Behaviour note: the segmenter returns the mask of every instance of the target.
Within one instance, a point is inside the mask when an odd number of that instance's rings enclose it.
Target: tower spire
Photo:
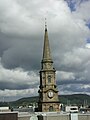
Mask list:
[[[43,112],[60,111],[59,106],[58,92],[56,84],[56,78],[55,74],[56,70],[53,67],[53,62],[51,56],[49,41],[48,37],[48,33],[46,19],[45,20],[45,30],[44,41],[43,56],[41,64],[40,77],[40,84],[38,93],[39,93],[38,109],[38,111]]]
[[[51,55],[49,42],[48,35],[47,25],[46,18],[45,19],[45,29],[44,42],[43,55],[43,59],[41,60],[46,61],[52,61]]]

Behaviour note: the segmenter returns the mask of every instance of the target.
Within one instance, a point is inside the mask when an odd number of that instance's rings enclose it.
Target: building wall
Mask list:
[[[88,114],[79,114],[78,119],[79,120],[90,120],[90,113]]]
[[[18,120],[18,114],[16,113],[10,113],[12,112],[8,113],[5,113],[7,112],[3,113],[4,112],[1,113],[0,114],[0,120]]]
[[[18,120],[30,120],[30,116],[21,116],[23,117],[18,117]]]
[[[30,119],[33,114],[32,113],[24,112],[19,112],[18,115],[18,120],[30,120]]]
[[[36,114],[32,115],[33,114],[23,115],[23,114],[18,116],[18,120],[31,120],[29,119],[33,116],[37,116],[38,118],[34,120],[71,120],[71,114],[69,113],[62,114],[58,113],[54,114],[56,113],[50,113],[52,114],[48,113],[50,114],[46,114],[42,115],[44,114],[40,115],[34,115]],[[90,113],[88,114],[78,114],[77,112],[78,116],[78,120],[90,120]],[[73,112],[73,114],[74,114],[74,113]],[[0,118],[0,120],[1,120],[1,119]]]
[[[38,120],[71,120],[71,115],[70,114],[66,115],[64,114],[60,114],[62,115],[54,115],[42,116],[38,116]],[[78,114],[78,120],[90,120],[90,114]]]
[[[56,115],[58,116],[54,115],[52,116],[45,116],[41,117],[43,116],[38,116],[38,120],[70,120],[69,117],[69,115]]]

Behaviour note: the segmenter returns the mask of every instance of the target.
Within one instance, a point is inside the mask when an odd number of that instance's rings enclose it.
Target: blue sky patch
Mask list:
[[[63,0],[67,2],[69,9],[70,7],[71,12],[75,11],[77,9],[77,5],[78,6],[84,2],[90,1],[88,0]]]
[[[89,22],[85,24],[87,25],[86,26],[90,29],[90,22]]]
[[[87,43],[90,43],[90,38],[88,38],[87,41]]]
[[[67,2],[69,9],[70,7],[71,12],[76,10],[76,1],[74,0],[64,0]]]

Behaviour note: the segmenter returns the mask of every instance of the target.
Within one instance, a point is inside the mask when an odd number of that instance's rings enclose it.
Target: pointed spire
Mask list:
[[[45,20],[45,29],[44,42],[43,55],[43,61],[52,61],[50,49],[49,41],[48,36],[47,26],[46,17]]]

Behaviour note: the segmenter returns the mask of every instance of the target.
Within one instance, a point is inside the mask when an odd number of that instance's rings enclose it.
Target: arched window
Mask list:
[[[53,106],[50,106],[49,109],[50,112],[53,111]]]
[[[51,83],[51,75],[48,75],[48,83]]]

